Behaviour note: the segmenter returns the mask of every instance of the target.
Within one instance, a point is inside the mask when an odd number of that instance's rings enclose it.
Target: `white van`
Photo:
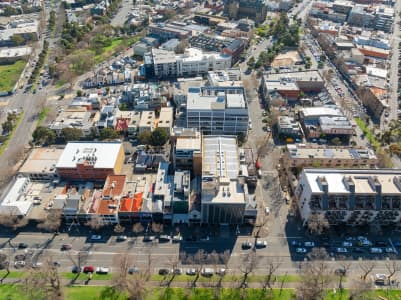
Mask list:
[[[207,277],[209,277],[213,275],[214,273],[214,269],[210,268],[203,268],[201,272],[201,275]]]

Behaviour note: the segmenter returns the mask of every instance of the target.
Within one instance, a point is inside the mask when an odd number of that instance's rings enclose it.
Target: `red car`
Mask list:
[[[83,271],[83,273],[94,273],[95,269],[93,266],[84,266]]]

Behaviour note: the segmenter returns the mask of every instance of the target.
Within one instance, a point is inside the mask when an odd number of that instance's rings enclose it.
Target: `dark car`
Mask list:
[[[72,249],[72,245],[70,244],[64,244],[61,246],[61,250],[64,251],[71,250]]]
[[[167,275],[171,272],[167,269],[163,268],[164,269],[159,269],[159,270],[158,274],[161,275]]]
[[[297,241],[293,240],[295,241],[291,241],[291,246],[296,247],[302,247],[303,245],[301,241]]]
[[[364,249],[359,247],[357,247],[353,249],[353,252],[358,253],[364,253]]]
[[[387,242],[385,241],[376,241],[375,244],[377,246],[383,247],[387,246]]]
[[[78,274],[76,273],[81,273],[82,269],[80,267],[76,266],[75,265],[72,269],[72,273]]]
[[[196,237],[194,236],[188,236],[190,237],[186,237],[185,240],[186,241],[196,241]]]
[[[252,247],[252,243],[247,241],[248,242],[243,242],[241,246],[242,249],[244,250],[251,249]]]
[[[28,244],[26,243],[19,243],[18,246],[19,249],[23,249],[28,248]]]

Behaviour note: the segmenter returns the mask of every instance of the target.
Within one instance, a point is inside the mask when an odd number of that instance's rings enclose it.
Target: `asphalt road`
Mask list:
[[[114,18],[111,21],[111,25],[114,27],[123,27],[131,10],[132,7],[133,9],[133,4],[132,0],[123,0],[122,2],[122,6],[118,11]]]

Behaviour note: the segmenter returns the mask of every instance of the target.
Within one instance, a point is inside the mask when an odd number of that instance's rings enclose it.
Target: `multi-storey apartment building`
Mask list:
[[[301,173],[296,191],[298,202],[299,212],[304,223],[307,223],[309,216],[314,213],[323,213],[326,217],[330,224],[362,225],[373,223],[379,225],[387,225],[397,223],[401,220],[401,171],[388,169],[361,169],[357,170],[347,169],[304,169]]]
[[[236,135],[241,134],[246,135],[248,130],[248,108],[247,101],[243,87],[200,87],[195,88],[189,88],[187,97],[186,128],[196,128],[205,134],[220,135]]]

